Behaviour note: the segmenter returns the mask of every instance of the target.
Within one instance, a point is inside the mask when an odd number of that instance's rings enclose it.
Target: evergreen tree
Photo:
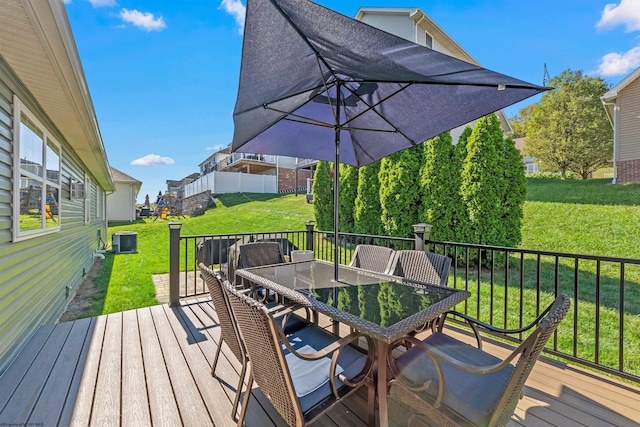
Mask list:
[[[380,193],[379,195],[380,184],[378,175],[380,170],[380,160],[358,169],[358,181],[357,196],[355,201],[354,220],[354,232],[361,234],[368,234],[377,235],[382,233],[380,199]]]
[[[467,154],[467,149],[468,141],[472,133],[472,128],[467,125],[460,136],[457,143],[456,148],[455,146],[458,159],[461,165],[465,161]]]
[[[354,210],[358,187],[358,168],[350,165],[341,164],[340,169],[339,182],[340,180],[339,191],[339,231],[345,233],[350,233],[354,232]]]
[[[468,216],[468,210],[461,193],[462,169],[467,156],[467,145],[473,129],[467,125],[459,138],[454,150],[454,155],[452,159],[453,169],[457,172],[452,177],[452,186],[456,189],[455,199],[456,197],[456,203],[453,209],[453,241],[466,243],[470,242],[470,233],[471,223]]]
[[[334,192],[332,171],[333,163],[324,161],[319,161],[314,175],[314,179],[312,188],[313,196],[313,203],[316,221],[318,229],[324,231],[333,231],[334,225]]]
[[[504,213],[503,203],[505,191],[503,161],[504,146],[503,133],[497,116],[491,115],[478,119],[469,138],[467,146],[467,155],[463,166],[461,178],[461,194],[465,203],[470,224],[469,237],[471,243],[503,246],[506,242],[505,228],[503,223]]]
[[[523,214],[523,208],[526,197],[527,187],[522,156],[519,150],[515,146],[515,142],[510,138],[506,138],[504,145],[504,160],[505,194],[503,205],[505,210],[504,214],[503,223],[505,227],[506,239],[506,245],[512,247],[517,247],[522,240],[521,229]]]
[[[379,175],[380,181],[380,200],[382,216],[381,220],[384,234],[397,237],[413,237],[413,225],[419,221],[421,196],[419,186],[420,174],[424,149],[422,145],[418,146],[398,152],[382,159]]]
[[[456,156],[450,133],[446,132],[426,141],[424,145],[424,162],[421,174],[422,210],[420,220],[432,225],[430,237],[432,240],[451,241],[455,239],[455,210],[460,206],[459,185],[459,168],[455,160]]]

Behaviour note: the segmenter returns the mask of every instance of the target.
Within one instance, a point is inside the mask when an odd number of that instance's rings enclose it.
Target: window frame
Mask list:
[[[31,110],[14,94],[13,101],[13,194],[12,241],[16,242],[60,232],[62,220],[62,177],[63,151],[62,146],[47,127],[40,121],[35,113]],[[21,230],[20,225],[21,189],[21,183],[23,175],[42,184],[40,198],[40,210],[41,224],[40,228],[29,230]],[[21,129],[23,116],[36,127],[42,135],[42,177],[21,167]],[[48,187],[52,187],[57,190],[57,219],[55,225],[46,226],[46,200]],[[57,156],[58,176],[57,183],[47,178],[47,152],[51,146]]]

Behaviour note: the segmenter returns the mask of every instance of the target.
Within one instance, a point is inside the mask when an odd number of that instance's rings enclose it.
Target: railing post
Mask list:
[[[306,250],[314,250],[314,231],[315,221],[313,220],[307,220],[306,222],[305,220],[306,230]]]
[[[169,222],[168,224],[170,232],[170,253],[169,294],[169,302],[171,306],[179,305],[179,283],[180,261],[180,232],[182,225],[180,222]]]
[[[425,240],[428,240],[429,236],[432,226],[428,224],[421,223],[413,225],[415,238],[415,249],[421,251],[425,251]]]

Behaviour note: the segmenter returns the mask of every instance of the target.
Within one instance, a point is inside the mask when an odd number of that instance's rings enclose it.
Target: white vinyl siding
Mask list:
[[[390,13],[365,13],[361,20],[362,22],[413,42],[416,42],[415,23],[408,14],[404,13],[400,14]]]

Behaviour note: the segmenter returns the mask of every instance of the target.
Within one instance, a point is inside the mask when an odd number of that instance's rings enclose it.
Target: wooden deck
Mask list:
[[[240,366],[228,349],[222,355],[214,378],[209,373],[219,336],[215,312],[208,298],[183,300],[179,308],[163,305],[42,327],[32,338],[19,356],[0,379],[0,425],[142,426],[147,425],[234,426],[230,413]],[[510,426],[640,426],[640,388],[575,367],[545,359],[536,366],[527,384],[525,395],[512,419]],[[363,393],[351,397],[317,422],[317,426],[366,426],[366,397]],[[284,422],[257,388],[253,388],[247,415],[247,426],[283,426]],[[392,425],[404,425],[403,412],[391,406]],[[499,353],[509,351],[499,346],[491,346],[490,351]]]

